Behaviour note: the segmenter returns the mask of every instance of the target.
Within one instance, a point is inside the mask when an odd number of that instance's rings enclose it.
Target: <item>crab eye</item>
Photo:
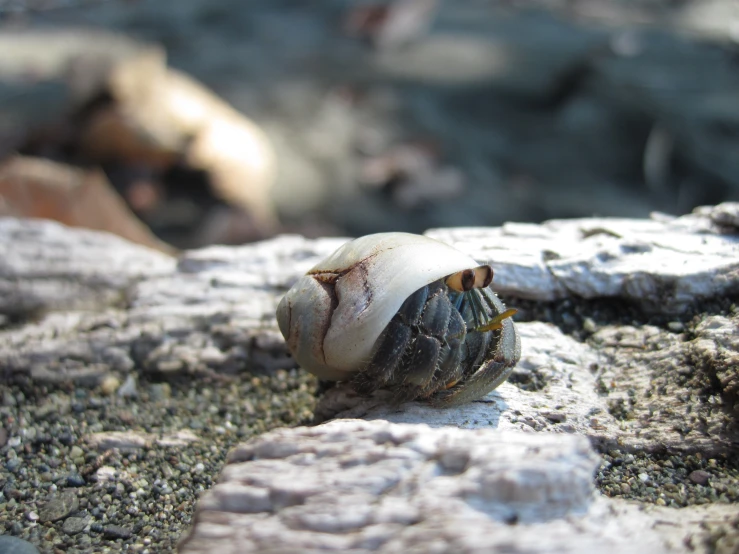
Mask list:
[[[474,288],[485,288],[490,285],[493,279],[493,269],[488,265],[484,265],[471,269],[467,269],[453,274],[448,277],[445,282],[448,287],[458,292],[466,292]]]
[[[446,280],[446,285],[450,288],[458,292],[466,292],[473,288],[475,283],[475,272],[471,269],[467,269],[451,275]]]
[[[489,286],[492,282],[494,274],[492,267],[488,265],[483,265],[475,268],[475,288],[485,288]]]

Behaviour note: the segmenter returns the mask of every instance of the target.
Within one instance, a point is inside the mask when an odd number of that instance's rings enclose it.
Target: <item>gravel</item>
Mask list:
[[[630,453],[619,450],[611,450],[601,455],[604,461],[596,477],[596,484],[603,494],[610,497],[618,497],[662,506],[681,507],[711,503],[739,503],[739,462],[734,455],[707,459],[699,453],[684,455],[652,454],[642,452]]]
[[[189,525],[198,496],[213,484],[232,445],[276,427],[309,423],[315,402],[316,381],[305,372],[279,370],[270,375],[244,375],[238,378],[203,378],[164,383],[127,381],[124,397],[109,387],[93,389],[75,388],[62,384],[39,386],[28,381],[0,384],[0,427],[8,438],[0,449],[0,552],[15,552],[9,542],[4,551],[2,541],[22,539],[31,543],[17,543],[33,549],[18,552],[84,552],[172,552]],[[101,442],[91,439],[92,434],[117,432],[143,437],[136,446],[124,450],[97,448]]]

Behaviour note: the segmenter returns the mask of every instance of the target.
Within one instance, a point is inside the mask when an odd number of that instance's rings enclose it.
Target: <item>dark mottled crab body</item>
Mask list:
[[[380,388],[392,390],[397,401],[421,398],[438,405],[453,405],[479,398],[505,381],[520,356],[520,344],[511,316],[516,310],[508,310],[489,288],[493,271],[446,244],[421,236],[402,233],[385,233],[363,237],[346,244],[300,279],[283,298],[277,310],[278,323],[292,353],[301,366],[324,379],[350,381],[359,392],[368,393]]]

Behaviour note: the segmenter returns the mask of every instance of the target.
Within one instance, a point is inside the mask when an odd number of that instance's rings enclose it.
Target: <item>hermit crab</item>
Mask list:
[[[381,233],[362,237],[347,243],[300,278],[279,303],[276,313],[279,327],[295,360],[305,369],[322,379],[351,382],[357,393],[368,394],[378,389],[392,390],[395,402],[422,398],[438,406],[455,405],[480,398],[504,382],[520,358],[520,342],[511,317],[517,310],[506,308],[489,287],[494,270],[446,244],[424,236],[405,233]]]

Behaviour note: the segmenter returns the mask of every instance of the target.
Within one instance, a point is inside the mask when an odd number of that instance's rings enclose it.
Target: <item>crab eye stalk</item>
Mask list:
[[[472,269],[467,269],[453,274],[446,278],[445,283],[451,289],[458,292],[466,292],[476,288],[485,288],[489,286],[493,279],[493,271],[490,265],[482,265]]]

